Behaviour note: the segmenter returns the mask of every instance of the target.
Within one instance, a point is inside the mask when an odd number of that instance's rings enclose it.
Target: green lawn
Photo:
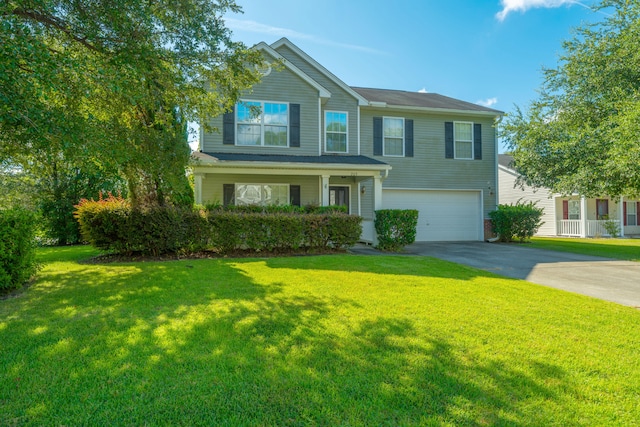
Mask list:
[[[0,425],[363,425],[516,425],[520,426],[635,425],[640,417],[640,311],[626,307],[515,280],[434,259],[406,256],[369,256],[339,255],[259,259],[223,259],[93,265],[76,262],[95,253],[89,248],[42,249],[39,256],[46,264],[37,282],[22,294],[0,301]]]
[[[554,250],[588,255],[599,256],[623,260],[640,261],[640,239],[599,239],[557,238],[535,237],[531,241],[530,246],[536,248]]]

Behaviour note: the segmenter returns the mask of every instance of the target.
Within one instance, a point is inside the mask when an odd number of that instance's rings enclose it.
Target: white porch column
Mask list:
[[[382,209],[382,179],[379,177],[374,177],[373,182],[373,193],[374,211]]]
[[[203,174],[194,174],[194,193],[195,203],[198,204],[202,204],[202,188],[204,176]]]
[[[581,226],[580,237],[586,237],[587,225],[587,202],[585,197],[581,195],[580,204],[580,210]]]
[[[620,215],[619,213],[620,227],[620,237],[624,237],[624,197],[620,195],[619,207],[618,211],[619,209]]]
[[[329,206],[329,180],[330,176],[326,175],[323,175],[321,181],[321,187],[322,201],[321,206]]]

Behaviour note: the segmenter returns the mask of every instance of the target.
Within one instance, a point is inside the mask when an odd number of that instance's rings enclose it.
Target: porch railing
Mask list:
[[[578,237],[582,235],[583,220],[559,220],[557,230],[558,235],[563,236],[567,236]],[[586,233],[584,234],[586,237],[609,236],[609,234],[605,228],[604,224],[607,222],[614,222],[620,229],[620,220],[586,220]]]

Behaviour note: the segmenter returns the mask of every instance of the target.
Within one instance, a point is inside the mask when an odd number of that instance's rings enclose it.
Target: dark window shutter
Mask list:
[[[289,110],[290,127],[290,147],[300,147],[300,104],[289,104],[290,112]]]
[[[481,124],[476,123],[475,125],[474,123],[474,159],[477,160],[481,160],[482,158],[482,135]]]
[[[627,226],[627,201],[623,202],[623,225],[626,226]]]
[[[569,219],[569,215],[568,202],[567,200],[563,200],[562,204],[563,208],[563,220],[567,220]]]
[[[636,204],[636,225],[640,225],[640,202],[639,200]]]
[[[289,189],[290,191],[290,204],[294,206],[301,206],[300,185],[290,185]]]
[[[232,108],[230,112],[225,113],[223,116],[223,144],[228,145],[235,145],[235,108]]]
[[[414,141],[413,120],[409,119],[405,119],[405,157],[414,157]]]
[[[373,155],[383,155],[383,119],[380,117],[373,117]]]
[[[235,185],[233,184],[223,184],[223,204],[224,206],[233,205],[235,204],[234,195],[235,189]]]
[[[445,158],[450,159],[454,159],[454,143],[453,126],[453,122],[445,122]]]

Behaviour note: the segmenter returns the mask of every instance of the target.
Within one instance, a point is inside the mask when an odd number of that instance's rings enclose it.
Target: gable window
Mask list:
[[[325,151],[328,152],[347,153],[348,149],[348,127],[347,112],[326,111],[325,114]]]
[[[580,201],[578,200],[569,200],[568,203],[568,219],[571,220],[579,220],[580,218]]]
[[[284,205],[289,204],[289,184],[235,184],[235,205]]]
[[[404,118],[383,117],[383,156],[404,156]]]
[[[252,101],[244,101],[237,104],[236,115],[237,131],[236,144],[246,146],[267,146],[288,147],[289,111],[289,106],[285,103],[275,103]]]
[[[473,123],[467,122],[454,122],[454,147],[455,159],[473,159]]]

